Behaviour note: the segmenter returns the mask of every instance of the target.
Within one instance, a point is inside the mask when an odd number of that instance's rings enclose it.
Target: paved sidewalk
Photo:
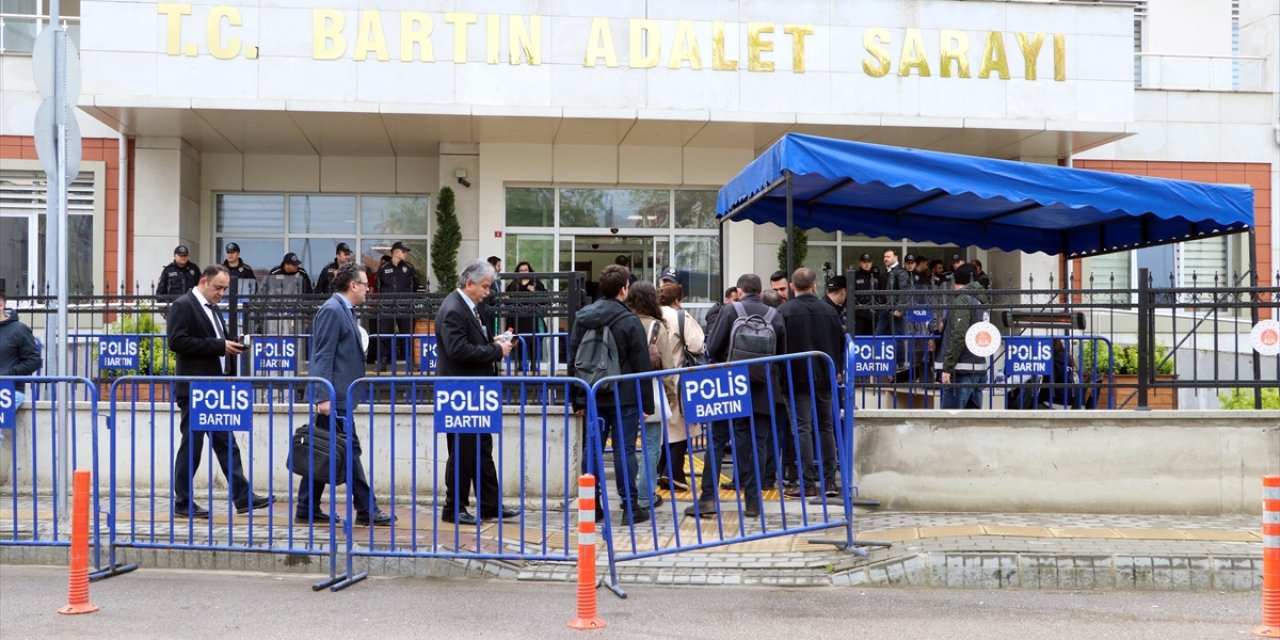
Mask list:
[[[691,550],[619,562],[617,578],[622,588],[635,584],[842,586],[905,586],[986,589],[1004,588],[1095,590],[1253,591],[1261,589],[1261,517],[1252,515],[1202,516],[896,512],[857,508],[854,521],[857,540],[891,542],[891,547],[866,547],[866,557],[812,539],[844,539],[844,527]],[[575,581],[577,568],[569,562],[550,562],[364,557],[353,560],[357,571],[368,569],[370,575],[488,576],[525,581]],[[121,549],[121,560],[148,567],[227,569],[313,573],[327,569],[326,558],[257,553]],[[718,529],[734,536],[741,524],[732,512],[719,521],[677,517],[687,501],[659,506],[655,521],[640,526],[636,551],[670,547],[678,531],[688,545],[697,539],[688,537]],[[34,547],[0,547],[0,562],[16,564],[58,564],[66,562],[66,548]],[[509,545],[515,523],[487,523],[480,529],[483,549],[497,549],[500,530]],[[424,541],[438,527],[429,511],[419,510],[417,538]],[[629,530],[622,528],[613,535],[619,551],[631,550]],[[599,575],[609,580],[606,547],[598,543]],[[764,523],[775,530],[782,525],[782,514],[767,508]],[[357,542],[371,540],[367,528],[355,527]],[[396,507],[401,523],[408,522],[408,506]],[[564,536],[552,533],[547,538],[563,549]],[[386,539],[389,529],[375,529],[373,539]],[[760,521],[748,521],[747,532],[760,531]]]

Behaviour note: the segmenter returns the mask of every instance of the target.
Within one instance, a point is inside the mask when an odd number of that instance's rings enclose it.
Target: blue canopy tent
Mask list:
[[[717,216],[721,221],[740,220],[776,224],[790,230],[796,227],[870,236],[1059,255],[1074,258],[1240,232],[1250,233],[1250,270],[1254,271],[1252,189],[1243,187],[1124,175],[794,134],[787,134],[742,170],[718,193]],[[789,254],[788,272],[795,269]]]

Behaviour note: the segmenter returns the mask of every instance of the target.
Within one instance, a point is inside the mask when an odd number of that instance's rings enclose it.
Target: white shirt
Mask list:
[[[206,317],[214,328],[215,336],[225,340],[226,338],[222,331],[222,326],[219,319],[215,318],[213,310],[208,307],[209,302],[201,295],[198,287],[193,287],[190,291],[200,305]],[[219,357],[222,372],[226,373],[226,359],[225,354]]]

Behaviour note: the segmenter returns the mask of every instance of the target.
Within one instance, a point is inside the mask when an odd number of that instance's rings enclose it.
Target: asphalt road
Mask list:
[[[1201,640],[1217,638],[1252,638],[1248,631],[1260,622],[1260,594],[1200,593],[907,590],[841,588],[689,587],[632,586],[625,601],[604,590],[598,592],[599,614],[609,627],[587,633],[567,629],[564,624],[575,616],[574,585],[555,583],[520,583],[502,580],[381,578],[368,580],[338,593],[310,591],[313,578],[243,573],[144,570],[91,585],[91,601],[102,609],[86,616],[60,616],[55,610],[67,601],[66,569],[0,565],[0,638],[135,638],[180,639],[413,638],[670,638],[715,640],[773,638],[978,639]]]

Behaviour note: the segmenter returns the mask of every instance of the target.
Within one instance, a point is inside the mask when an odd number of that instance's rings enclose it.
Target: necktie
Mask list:
[[[216,337],[220,339],[225,339],[225,330],[222,324],[222,320],[221,315],[216,305],[210,303],[205,305],[211,312],[214,320],[213,323],[215,330]],[[219,356],[220,367],[223,374],[227,373],[227,363],[226,356]]]
[[[222,324],[222,319],[218,308],[213,304],[207,304],[205,305],[210,311],[214,319],[215,332],[218,338],[225,338],[225,330]]]

